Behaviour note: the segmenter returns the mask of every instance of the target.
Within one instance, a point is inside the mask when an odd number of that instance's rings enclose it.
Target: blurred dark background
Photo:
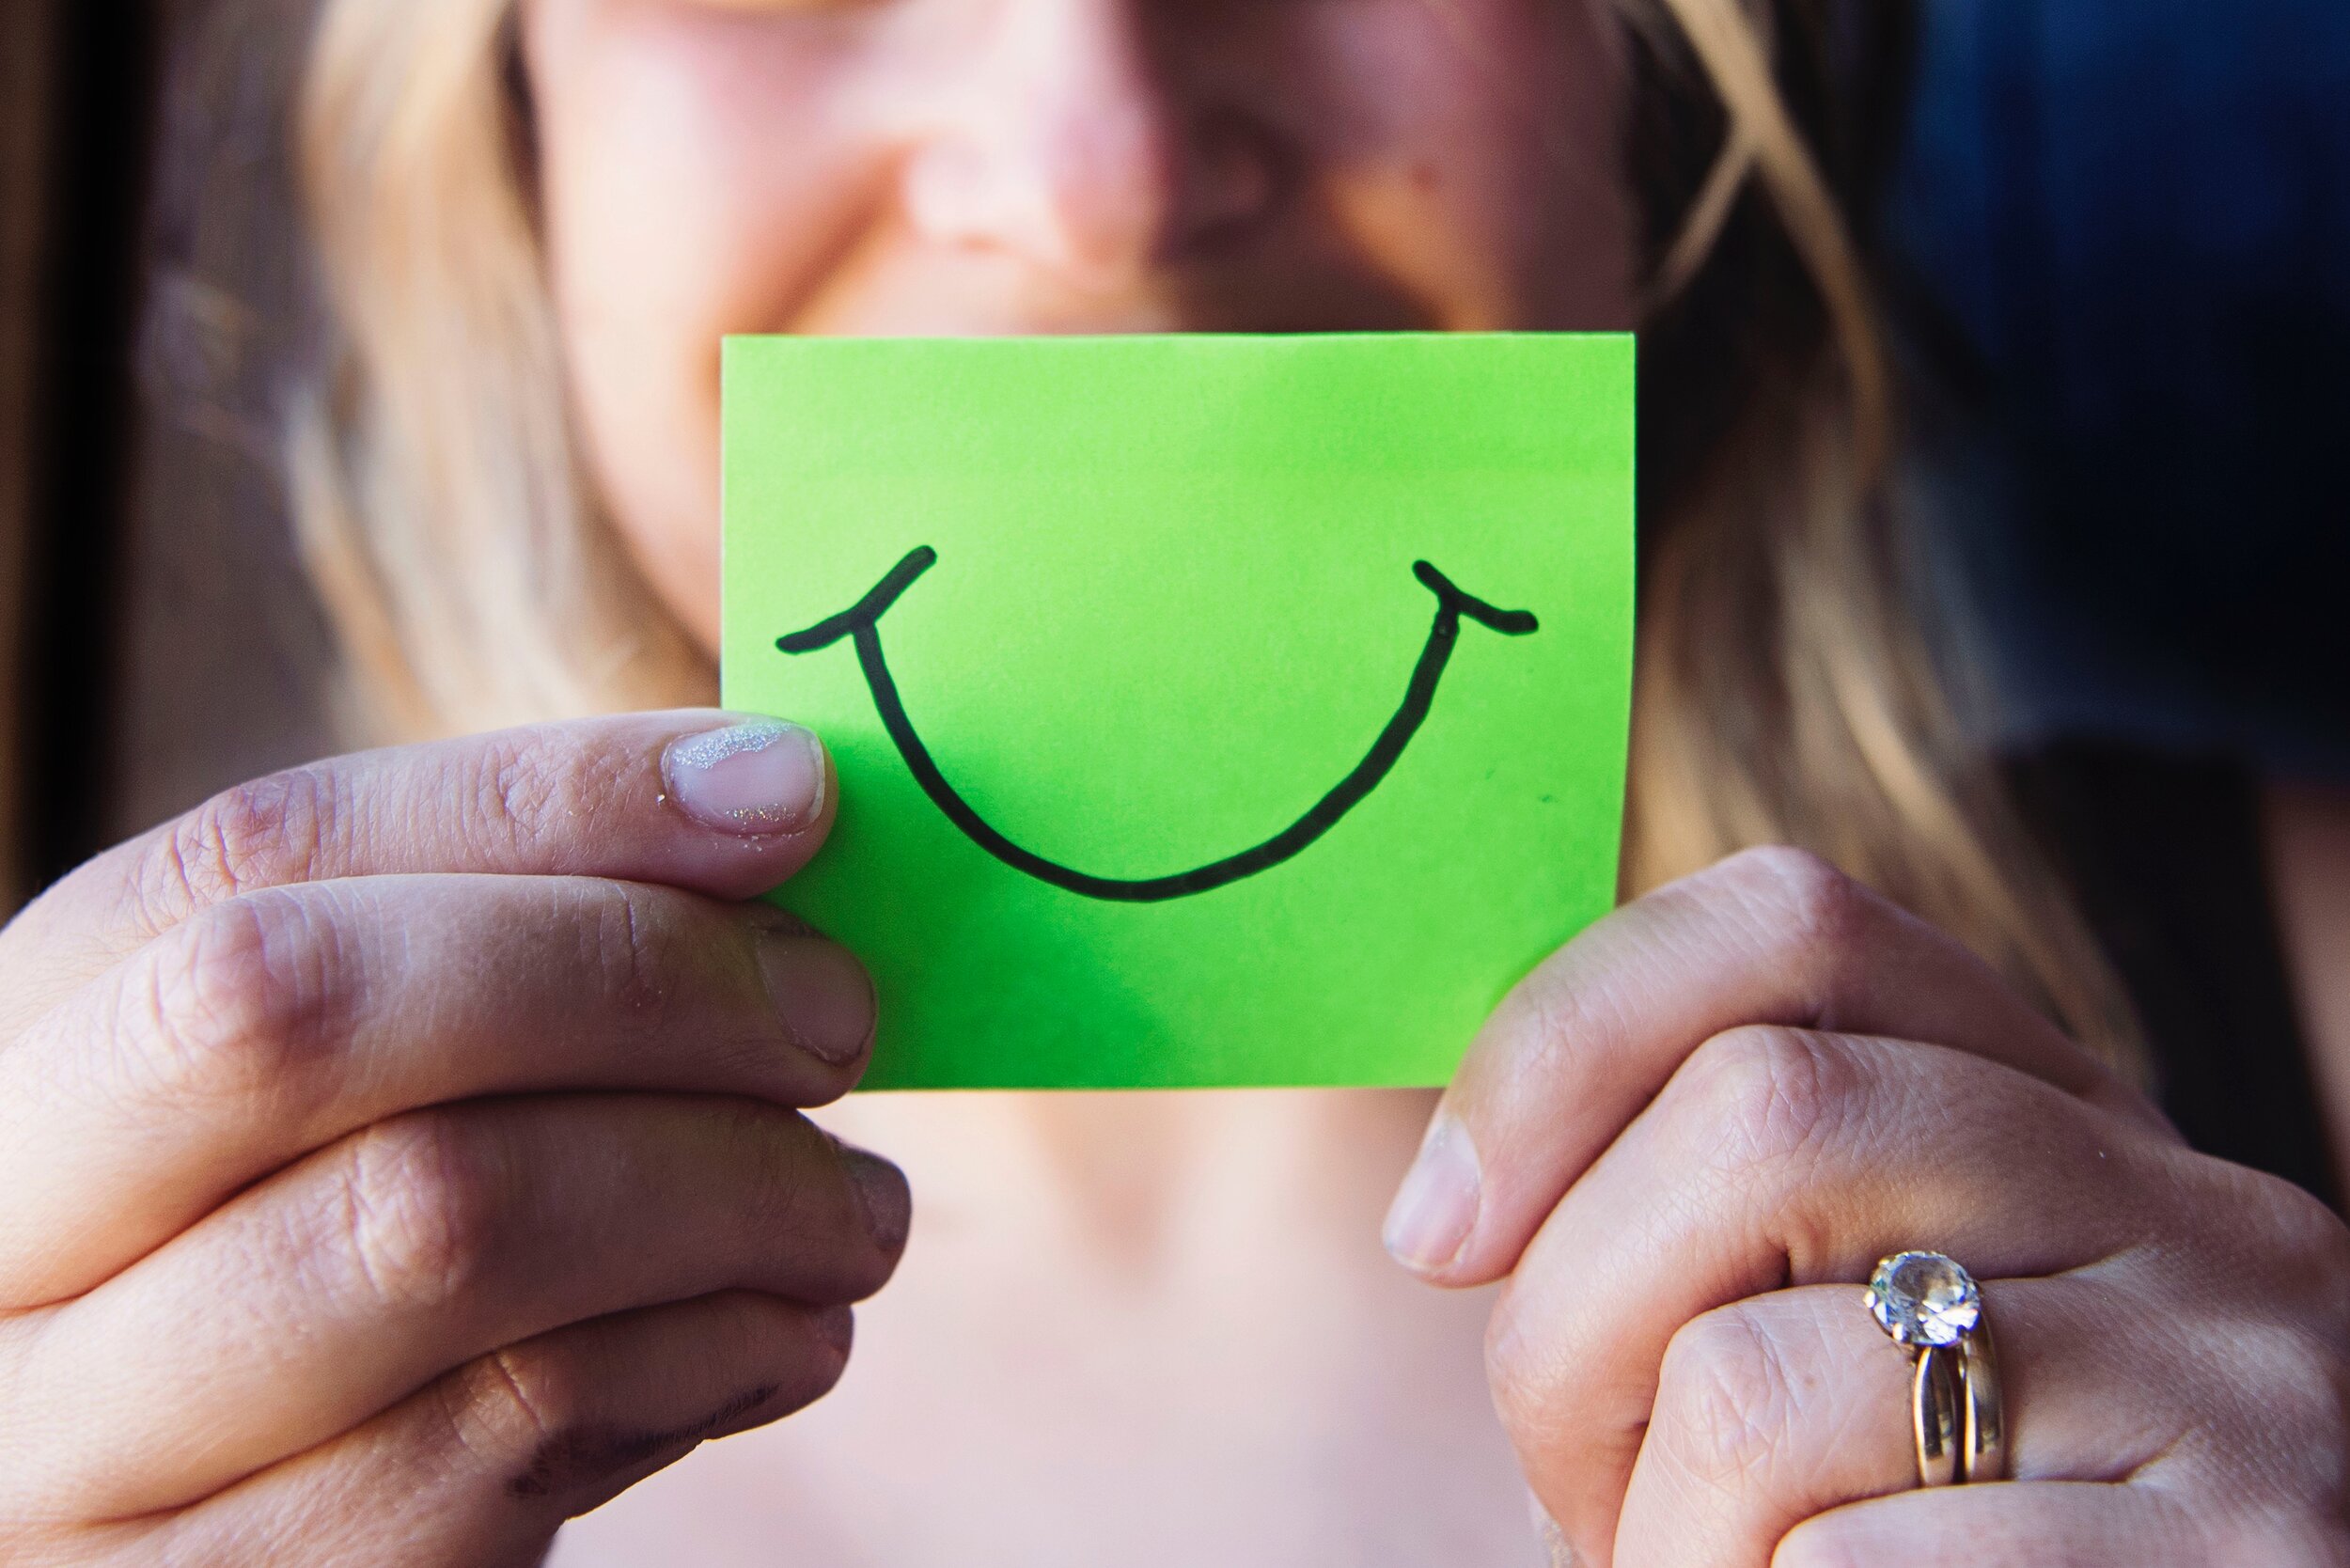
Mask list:
[[[1976,612],[1997,696],[1993,722],[2020,747],[2077,736],[2226,757],[2266,772],[2350,781],[2350,520],[2342,463],[2350,418],[2350,5],[2342,0],[1925,0],[1919,101],[1889,219],[1909,333],[1943,393],[1929,481],[1955,577]],[[285,539],[269,410],[274,368],[306,328],[286,175],[284,97],[303,42],[306,0],[7,0],[0,8],[0,726],[18,742],[0,782],[0,901],[14,902],[94,849],[236,778],[331,747],[324,633]]]
[[[1935,342],[1978,439],[1947,520],[1967,566],[2000,682],[2002,725],[2019,744],[2080,733],[2177,748],[2228,750],[2274,771],[2350,781],[2350,3],[2324,0],[1927,0],[1919,101],[1892,215],[1893,239],[1949,331]]]
[[[280,501],[272,398],[279,368],[306,327],[284,129],[286,101],[304,44],[311,0],[0,0],[0,719],[16,748],[0,774],[0,904],[8,908],[91,853],[233,781],[333,747],[325,685],[330,642],[294,559]]]

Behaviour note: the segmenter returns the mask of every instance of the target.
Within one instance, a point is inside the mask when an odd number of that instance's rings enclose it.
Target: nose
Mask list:
[[[1004,0],[975,55],[948,66],[948,82],[904,168],[904,201],[916,230],[940,243],[1003,252],[1081,287],[1109,288],[1142,276],[1207,237],[1242,225],[1271,204],[1276,181],[1270,142],[1235,105],[1215,103],[1183,81],[1170,51],[1154,50],[1146,17],[1134,0]]]

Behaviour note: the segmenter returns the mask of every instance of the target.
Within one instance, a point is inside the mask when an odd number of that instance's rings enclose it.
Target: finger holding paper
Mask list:
[[[690,712],[572,723],[336,760],[244,786],[76,871],[0,937],[13,1015],[0,1049],[0,1557],[30,1562],[214,1559],[303,1519],[288,1540],[446,1544],[454,1561],[534,1557],[561,1522],[712,1435],[777,1419],[829,1388],[848,1355],[851,1307],[886,1280],[905,1240],[911,1199],[893,1167],[824,1136],[798,1114],[852,1088],[870,1048],[874,997],[854,957],[771,906],[740,902],[791,875],[822,841],[837,791],[815,734],[777,721]]]
[[[1812,856],[1754,851],[1641,899],[1586,932],[1526,981],[1492,1020],[1448,1092],[1387,1221],[1389,1249],[1429,1280],[1460,1287],[1507,1278],[1485,1345],[1492,1391],[1541,1504],[1578,1560],[1601,1568],[1735,1568],[1845,1560],[1909,1518],[1971,1516],[1967,1538],[2015,1544],[1998,1562],[2042,1560],[2022,1544],[2044,1529],[2087,1565],[2270,1559],[2285,1541],[2318,1538],[2337,1496],[2327,1464],[2271,1470],[2261,1456],[2281,1433],[2298,1454],[2337,1455],[2350,1428],[2335,1390],[2350,1336],[2350,1231],[2300,1188],[2192,1152],[2150,1103],[2046,1021],[1961,946]],[[1888,1256],[1946,1253],[1973,1275],[2005,1389],[1992,1482],[1960,1501],[1902,1497],[1928,1479],[1910,1437],[1910,1369],[1864,1309],[1861,1283]]]

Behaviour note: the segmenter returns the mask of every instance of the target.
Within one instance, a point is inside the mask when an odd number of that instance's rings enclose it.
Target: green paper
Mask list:
[[[1634,349],[1626,335],[1376,335],[928,340],[740,337],[725,344],[725,703],[811,726],[833,749],[842,791],[829,845],[777,899],[864,956],[883,1004],[870,1088],[1126,1088],[1442,1084],[1485,1014],[1521,975],[1614,902],[1628,723],[1634,598]]]

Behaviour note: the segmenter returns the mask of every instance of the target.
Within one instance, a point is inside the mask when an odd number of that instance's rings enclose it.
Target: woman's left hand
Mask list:
[[[1633,903],[1584,933],[1519,987],[1483,1032],[1449,1090],[1388,1225],[1389,1248],[1432,1281],[1465,1287],[1509,1277],[1488,1337],[1488,1369],[1498,1408],[1570,1560],[1598,1568],[1821,1568],[1928,1560],[1977,1568],[2031,1565],[2340,1564],[2350,1557],[2345,1495],[2350,1418],[2350,1233],[2323,1204],[2288,1184],[2190,1152],[2151,1105],[2048,1023],[1962,947],[1809,855],[1754,851]],[[1907,1361],[1863,1307],[1860,1285],[1880,1257],[1913,1247],[1950,1254],[1980,1279],[2004,1376],[2011,1482],[1919,1490]]]

